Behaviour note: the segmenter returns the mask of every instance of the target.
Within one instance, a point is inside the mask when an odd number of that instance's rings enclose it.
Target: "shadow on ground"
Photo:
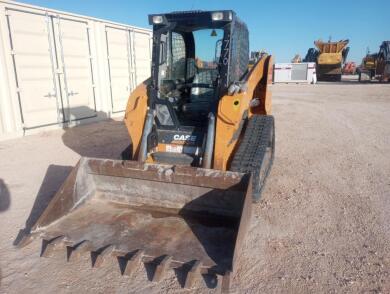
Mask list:
[[[29,234],[34,225],[48,205],[51,200],[55,194],[60,188],[63,183],[69,174],[73,167],[69,166],[50,165],[47,170],[43,181],[37,195],[29,216],[26,221],[25,228],[20,230],[18,235],[12,244],[17,245],[22,241],[23,237]]]
[[[64,144],[82,157],[91,157],[100,158],[119,159],[123,150],[129,146],[129,137],[125,125],[121,119],[115,120],[106,117],[104,113],[95,111],[87,107],[77,107],[70,110],[70,117],[77,117],[84,113],[93,113],[94,116],[102,118],[102,121],[86,124],[82,124],[83,120],[78,120],[71,122],[77,126],[72,127],[64,127],[64,132],[62,139]],[[73,167],[69,166],[50,165],[47,170],[43,181],[40,188],[29,216],[25,224],[25,228],[20,230],[18,235],[14,241],[14,245],[18,245],[27,236],[54,196],[66,179]],[[4,183],[0,182],[0,190],[4,186],[5,192],[1,194],[0,212],[4,209],[9,206],[9,194]]]
[[[7,210],[10,206],[10,201],[11,203],[10,197],[10,193],[8,188],[4,181],[1,178],[0,181],[0,213]]]
[[[83,120],[72,121],[78,125],[76,127],[64,127],[65,132],[62,137],[63,143],[68,147],[83,157],[91,157],[115,159],[119,159],[122,151],[129,146],[130,142],[129,136],[125,125],[122,118],[115,119],[108,118],[104,112],[95,112],[97,117],[101,117],[102,121],[86,124],[82,124]],[[87,107],[77,107],[70,110],[71,116],[76,117],[81,113],[94,113],[94,110]]]

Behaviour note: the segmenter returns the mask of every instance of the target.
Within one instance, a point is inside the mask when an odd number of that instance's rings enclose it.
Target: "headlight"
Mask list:
[[[212,20],[214,21],[218,21],[223,20],[224,17],[223,12],[213,12],[211,16]]]
[[[153,16],[152,19],[152,20],[154,24],[159,24],[163,23],[163,16],[159,15],[155,15],[157,16]]]

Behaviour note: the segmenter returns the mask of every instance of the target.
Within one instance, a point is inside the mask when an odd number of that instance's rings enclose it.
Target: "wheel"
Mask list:
[[[233,171],[245,173],[250,173],[252,176],[252,184],[253,202],[259,202],[267,178],[269,174],[274,160],[275,140],[274,117],[265,115],[254,115],[248,120],[245,132],[237,150],[233,157],[230,170]]]

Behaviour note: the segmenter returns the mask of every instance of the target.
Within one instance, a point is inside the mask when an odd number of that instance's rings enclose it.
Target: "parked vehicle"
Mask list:
[[[380,81],[390,81],[390,41],[383,41],[381,45],[378,53],[370,54],[368,51],[366,55],[363,59],[362,63],[359,69],[359,81],[362,81],[376,79]]]
[[[346,60],[349,51],[349,47],[346,47],[350,40],[341,40],[337,42],[323,42],[319,40],[314,43],[318,49],[317,64],[317,76],[318,80],[333,80],[340,81],[342,74],[342,67]]]

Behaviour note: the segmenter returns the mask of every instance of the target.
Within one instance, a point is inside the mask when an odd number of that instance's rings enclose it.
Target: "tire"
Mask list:
[[[250,173],[252,176],[252,188],[253,202],[259,202],[267,178],[269,174],[274,160],[275,142],[275,138],[274,117],[265,115],[254,115],[248,120],[245,132],[237,150],[233,157],[230,170],[233,171],[245,173]]]

